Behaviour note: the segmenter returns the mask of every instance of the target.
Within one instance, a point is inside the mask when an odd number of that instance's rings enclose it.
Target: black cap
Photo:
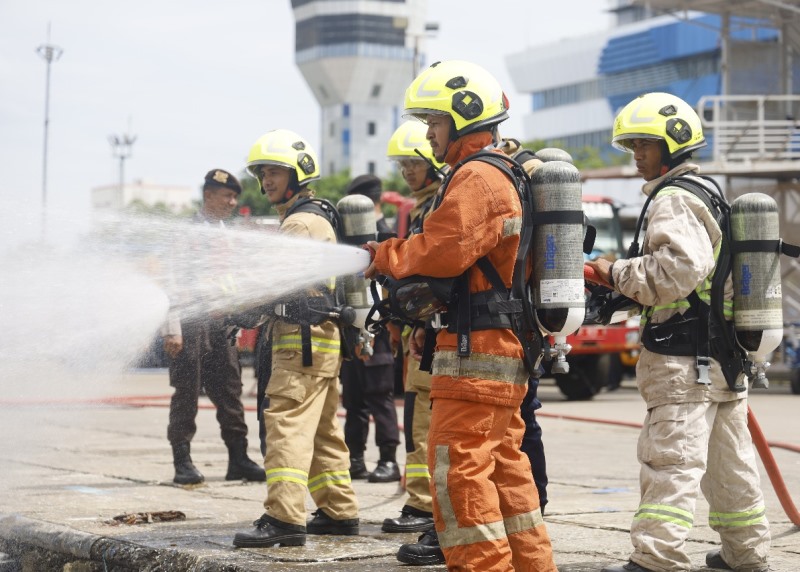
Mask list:
[[[377,204],[380,200],[382,192],[382,183],[381,179],[374,175],[369,174],[365,174],[354,178],[346,188],[346,195],[358,194],[365,195]]]
[[[242,189],[240,184],[236,177],[224,170],[220,169],[213,169],[205,175],[204,190],[211,187],[221,187],[234,190],[237,194],[241,194]]]

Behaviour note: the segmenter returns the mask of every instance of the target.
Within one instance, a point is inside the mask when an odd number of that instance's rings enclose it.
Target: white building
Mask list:
[[[323,177],[347,169],[354,177],[367,172],[385,177],[392,168],[385,155],[387,141],[402,119],[402,105],[405,89],[416,75],[421,55],[421,43],[425,33],[424,17],[428,0],[381,0],[359,1],[291,0],[296,23],[295,60],[321,107],[320,167]]]
[[[92,189],[91,194],[92,208],[98,210],[119,210],[136,202],[149,206],[163,205],[172,212],[177,213],[193,206],[193,201],[199,200],[197,190],[189,186],[177,186],[163,185],[141,180],[137,180],[122,187],[118,184],[97,187]]]

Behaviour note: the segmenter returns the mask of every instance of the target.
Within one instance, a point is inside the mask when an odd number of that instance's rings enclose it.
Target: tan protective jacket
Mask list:
[[[641,257],[617,260],[613,265],[612,274],[615,288],[624,295],[653,310],[649,320],[656,324],[664,322],[677,313],[683,313],[688,307],[687,296],[711,275],[716,265],[715,252],[721,241],[721,231],[712,214],[701,200],[689,192],[674,186],[667,186],[659,191],[649,207],[647,227],[643,240]],[[746,396],[746,392],[736,394],[729,390],[718,364],[714,361],[710,374],[712,385],[710,389],[695,383],[697,376],[695,358],[655,354],[643,349],[637,368],[640,390],[649,408],[670,402],[715,400],[723,401]],[[680,175],[697,175],[698,166],[685,162],[657,179],[647,182],[643,187],[643,193],[647,196],[666,179]],[[733,291],[730,279],[726,286],[726,298],[731,300]]]
[[[338,325],[330,320],[316,326],[311,326],[311,335],[313,362],[311,366],[303,367],[302,362],[300,326],[274,319],[271,328],[273,351],[273,368],[278,367],[288,370],[323,377],[334,377],[338,375],[341,361],[340,354],[340,337]],[[297,212],[281,221],[280,232],[291,236],[304,237],[325,242],[336,242],[335,231],[326,218],[310,212]],[[275,207],[282,218],[287,210],[302,197],[313,197],[313,191],[307,190],[300,193],[285,203]],[[319,291],[310,290],[307,295],[320,296]],[[334,285],[332,277],[330,286]]]

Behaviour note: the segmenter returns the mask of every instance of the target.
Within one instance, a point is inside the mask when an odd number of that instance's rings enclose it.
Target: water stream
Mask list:
[[[108,215],[94,219],[87,229],[70,228],[69,219],[65,214],[47,235],[47,239],[0,246],[0,390],[5,400],[27,395],[25,377],[34,370],[56,370],[80,377],[107,377],[132,365],[153,341],[171,306],[178,307],[183,318],[222,316],[265,304],[333,276],[361,272],[368,263],[368,255],[360,249],[284,236],[271,231],[229,225],[225,227],[152,216]],[[50,395],[81,390],[56,383],[46,389]],[[13,221],[5,229],[8,238],[13,232]]]

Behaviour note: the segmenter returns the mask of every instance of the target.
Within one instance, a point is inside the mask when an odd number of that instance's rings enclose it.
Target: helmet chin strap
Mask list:
[[[294,195],[295,191],[290,188],[286,190],[282,196],[281,201],[280,199],[279,204],[282,204],[289,201]],[[262,185],[261,189],[261,193],[262,195],[266,195],[267,194]]]

